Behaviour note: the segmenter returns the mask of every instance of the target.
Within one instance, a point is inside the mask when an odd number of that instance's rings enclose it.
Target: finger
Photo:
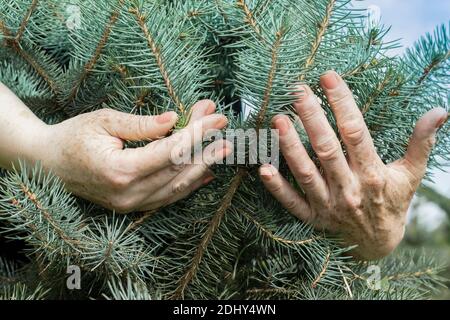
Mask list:
[[[175,133],[171,136],[151,143],[145,147],[133,149],[126,149],[121,152],[121,161],[128,164],[132,164],[136,171],[142,176],[146,176],[162,169],[168,166],[181,164],[190,161],[192,147],[202,143],[205,135],[212,130],[219,130],[225,127],[227,123],[227,119],[224,115],[214,114],[204,117],[190,124],[185,128]]]
[[[371,137],[361,112],[357,106],[352,93],[347,85],[339,75],[335,71],[330,71],[321,76],[321,84],[336,119],[339,131],[348,153],[350,162],[358,167],[370,164],[375,161],[381,161],[377,154]]]
[[[262,165],[259,172],[261,179],[268,190],[281,204],[285,208],[293,215],[306,222],[313,222],[312,210],[309,205],[285,179],[280,174],[272,165]]]
[[[187,166],[185,170],[182,172],[166,185],[147,198],[145,205],[152,203],[159,202],[175,197],[180,194],[184,194],[192,192],[193,185],[200,179],[203,177],[211,175],[209,167],[214,164],[219,163],[226,157],[231,154],[233,147],[231,143],[225,140],[217,141],[207,146],[203,152],[203,162],[200,164],[194,164]]]
[[[124,113],[109,109],[107,110],[102,110],[100,114],[102,118],[104,127],[110,135],[124,140],[135,141],[145,141],[158,139],[168,134],[169,132],[175,125],[177,120],[177,114],[174,112],[167,112],[157,116],[141,116]]]
[[[187,189],[183,192],[176,195],[170,198],[165,199],[161,201],[148,203],[137,210],[138,212],[141,211],[149,211],[161,208],[167,206],[187,197],[192,193],[202,187],[211,182],[214,178],[210,176],[204,176],[206,177],[200,179],[195,182]]]
[[[351,172],[346,159],[343,153],[339,140],[331,127],[316,96],[308,86],[303,86],[303,90],[302,94],[294,105],[305,129],[309,137],[311,144],[321,163],[325,171],[327,178],[337,181],[341,185],[348,183],[348,178],[351,177]]]
[[[297,132],[292,124],[291,120],[286,116],[276,116],[273,120],[274,127],[279,131],[280,147],[283,154],[293,175],[301,186],[309,199],[313,201],[318,201],[322,202],[327,201],[328,193],[326,183],[316,166],[309,156],[301,141]]]
[[[149,175],[142,178],[133,183],[127,188],[126,192],[131,195],[141,195],[138,199],[138,203],[148,198],[148,194],[152,194],[160,189],[169,183],[177,176],[184,171],[188,166],[184,164],[179,165],[175,165],[169,166]]]
[[[429,156],[435,144],[436,134],[440,127],[444,125],[448,118],[448,112],[441,108],[435,108],[424,115],[417,123],[414,131],[409,143],[407,151],[404,158],[398,162],[412,175],[414,181],[412,182],[419,184],[425,173]]]
[[[200,119],[205,116],[214,113],[216,109],[216,106],[214,102],[210,100],[202,100],[198,102],[192,107],[192,109],[190,118],[190,122],[193,122]]]

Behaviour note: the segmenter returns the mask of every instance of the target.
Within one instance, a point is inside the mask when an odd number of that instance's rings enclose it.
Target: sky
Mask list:
[[[391,30],[385,39],[390,40],[401,39],[402,48],[395,50],[392,54],[402,54],[406,47],[412,46],[418,38],[428,32],[433,32],[436,26],[445,23],[447,26],[450,19],[450,0],[363,0],[365,1],[354,0],[355,7],[360,8],[372,8],[371,11],[375,13],[379,13],[381,17],[381,23],[387,26],[391,26]],[[426,224],[429,229],[432,229],[439,225],[446,216],[436,205],[430,203],[421,206],[419,209],[419,220]],[[435,172],[435,179],[434,188],[445,195],[450,196],[450,173]]]
[[[379,7],[383,24],[392,26],[391,32],[388,34],[387,39],[392,40],[401,38],[402,45],[407,46],[411,46],[419,37],[427,32],[433,32],[435,26],[444,23],[448,25],[450,18],[450,0],[363,0],[365,1],[354,0],[354,6],[361,8],[365,8],[372,5]],[[400,49],[395,53],[401,53],[402,49]]]

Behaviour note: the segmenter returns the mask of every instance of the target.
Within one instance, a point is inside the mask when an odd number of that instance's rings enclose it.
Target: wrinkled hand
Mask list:
[[[170,112],[157,116],[136,116],[105,109],[81,115],[56,125],[48,127],[45,137],[41,139],[45,144],[39,157],[45,168],[49,169],[64,181],[67,189],[77,195],[122,213],[151,210],[167,205],[185,197],[196,189],[211,181],[213,177],[208,166],[220,160],[231,152],[233,146],[223,141],[217,141],[204,149],[202,163],[192,164],[174,164],[174,157],[180,156],[173,150],[190,151],[193,144],[200,143],[208,130],[221,129],[227,125],[227,117],[215,113],[214,102],[205,100],[198,103],[193,108],[189,125],[169,137],[164,138],[174,126],[177,120],[176,113]],[[133,141],[153,141],[144,147],[124,149],[124,140]],[[201,130],[201,132],[194,134],[194,130]]]
[[[273,119],[274,127],[279,130],[281,149],[292,173],[305,193],[305,197],[301,196],[279,173],[274,167],[266,165],[261,167],[260,172],[264,184],[281,204],[294,215],[318,228],[340,234],[347,245],[359,245],[352,253],[357,258],[368,260],[381,258],[392,252],[403,238],[407,210],[414,194],[424,176],[429,155],[434,145],[436,132],[447,121],[447,112],[440,108],[431,110],[418,121],[405,156],[396,162],[385,165],[378,156],[362,115],[356,104],[352,94],[345,82],[334,72],[327,72],[321,79],[321,84],[336,119],[341,137],[345,145],[348,156],[344,155],[340,142],[329,124],[317,98],[309,87],[305,86],[298,102],[294,105],[323,168],[324,174],[320,172],[308,155],[289,117],[280,115]]]

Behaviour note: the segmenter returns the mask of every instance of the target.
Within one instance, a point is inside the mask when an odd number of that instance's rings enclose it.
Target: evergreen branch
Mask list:
[[[255,32],[260,39],[261,40],[263,40],[262,34],[260,29],[256,21],[252,12],[247,5],[245,1],[246,0],[237,0],[237,6],[242,9],[245,15],[246,19],[246,21]]]
[[[157,210],[151,210],[153,211],[144,212],[139,218],[135,220],[127,227],[127,231],[135,230],[145,222],[145,221],[151,217],[153,217],[157,212]]]
[[[42,215],[49,225],[53,227],[53,228],[60,238],[62,240],[72,248],[75,250],[78,250],[79,242],[74,240],[67,236],[63,230],[56,222],[52,217],[50,213],[46,210],[42,204],[38,199],[36,194],[29,190],[29,188],[23,184],[20,184],[22,190],[25,195],[36,207],[40,211]]]
[[[60,13],[58,9],[53,2],[51,2],[48,4],[51,9],[53,9],[52,12],[55,17],[63,24],[67,21],[66,20],[64,16]]]
[[[336,0],[330,0],[326,7],[325,15],[322,21],[319,25],[319,29],[313,42],[311,46],[311,50],[310,54],[306,60],[304,67],[305,71],[309,69],[314,63],[319,49],[324,37],[327,30],[330,24],[332,15]],[[304,81],[306,77],[306,73],[300,76],[300,81]]]
[[[436,274],[436,272],[432,269],[427,268],[426,270],[409,273],[403,273],[391,276],[390,276],[386,279],[391,280],[393,280],[394,281],[413,277],[418,278],[424,276],[431,276]]]
[[[26,226],[31,229],[32,233],[31,234],[35,237],[43,244],[42,248],[45,249],[49,249],[53,252],[57,252],[57,248],[51,245],[51,244],[47,239],[47,237],[40,232],[38,227],[35,225],[34,220],[28,213],[20,204],[20,202],[16,199],[11,199],[11,204],[17,208],[21,213],[21,214],[27,221]]]
[[[270,101],[270,97],[272,90],[278,64],[278,53],[281,43],[282,38],[284,34],[284,30],[282,29],[276,33],[276,38],[274,43],[272,47],[271,56],[271,66],[264,94],[263,101],[261,108],[258,113],[257,117],[256,126],[256,131],[258,131],[263,123],[265,118],[266,113],[269,106]]]
[[[411,272],[407,273],[402,273],[389,276],[385,278],[389,281],[397,281],[410,278],[419,278],[425,276],[435,276],[437,272],[433,269],[427,268],[427,269],[420,271]],[[369,280],[369,277],[366,277],[360,274],[354,273],[354,272],[350,270],[352,272],[354,279],[365,281]]]
[[[12,33],[7,27],[1,19],[0,21],[0,31],[4,34],[5,38],[4,39],[6,46],[11,48],[35,70],[47,84],[53,93],[58,93],[58,87],[54,81],[51,77],[41,65],[29,54],[21,47],[17,38],[13,38]]]
[[[433,61],[423,70],[423,74],[422,75],[419,79],[417,83],[418,87],[419,86],[429,77],[433,70],[437,68],[445,61],[450,58],[450,50],[446,52],[446,53],[442,59]]]
[[[17,42],[14,42],[11,44],[13,48],[26,62],[30,64],[33,69],[40,75],[47,84],[51,90],[55,94],[59,92],[59,89],[55,82],[42,66],[30,55],[24,50],[23,50]]]
[[[247,170],[243,168],[239,168],[237,173],[232,180],[228,189],[222,200],[220,205],[213,217],[197,249],[191,264],[180,280],[177,288],[172,296],[172,299],[178,299],[183,298],[185,289],[195,276],[199,267],[206,249],[219,226],[224,216],[231,204],[234,196],[238,189],[244,177],[247,173]]]
[[[44,290],[40,283],[33,291],[23,283],[20,282],[13,285],[4,287],[0,291],[0,300],[21,300],[19,301],[28,300],[41,300],[45,299],[46,295],[48,294],[49,290]]]
[[[93,69],[100,57],[107,43],[111,33],[113,27],[117,21],[120,14],[120,10],[123,6],[125,0],[119,0],[118,7],[113,11],[107,24],[97,45],[93,55],[87,63],[83,66],[83,70],[80,76],[76,81],[76,82],[73,86],[68,98],[68,103],[72,102],[75,98],[81,86],[84,81],[88,76]]]
[[[259,288],[247,289],[245,293],[257,295],[266,294],[276,294],[274,295],[280,294],[284,294],[286,295],[291,294],[295,294],[298,292],[295,290],[283,288],[282,287],[280,288]]]
[[[312,288],[316,288],[318,284],[323,277],[328,267],[330,261],[330,257],[331,253],[329,252],[326,257],[325,260],[323,267],[321,271],[317,277],[313,282],[311,285]]]
[[[3,20],[0,19],[0,30],[4,36],[5,37],[4,40],[5,45],[8,46],[9,44],[10,38],[11,40],[12,35],[11,31],[8,29],[3,21]]]
[[[312,237],[308,239],[300,240],[295,240],[285,239],[285,238],[274,235],[273,232],[267,229],[259,222],[255,219],[249,214],[245,212],[241,213],[249,220],[253,222],[255,226],[265,234],[271,239],[276,242],[278,242],[282,244],[293,245],[304,245],[312,242],[318,238],[316,237]]]
[[[20,41],[22,37],[26,27],[31,17],[31,16],[36,8],[39,0],[33,0],[28,10],[26,15],[22,21],[20,25],[19,29],[16,35],[15,39],[18,43]]]
[[[181,114],[185,114],[185,107],[181,101],[174,88],[165,65],[165,63],[160,50],[156,43],[145,22],[145,16],[136,8],[130,9],[130,13],[134,14],[141,29],[147,41],[148,45],[152,52],[155,58],[161,74],[163,78],[169,94],[173,102],[174,102]]]
[[[369,111],[371,107],[378,98],[383,92],[385,88],[389,85],[391,80],[391,76],[390,72],[386,72],[384,77],[382,81],[378,83],[378,84],[372,95],[368,98],[366,102],[362,108],[362,114],[364,115]]]

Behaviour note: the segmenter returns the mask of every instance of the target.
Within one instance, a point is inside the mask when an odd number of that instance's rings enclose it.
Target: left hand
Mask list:
[[[429,155],[435,143],[435,137],[438,130],[447,120],[448,114],[443,108],[432,109],[418,121],[405,156],[396,162],[385,165],[378,155],[362,114],[358,108],[351,92],[346,84],[336,72],[329,72],[321,77],[321,85],[325,93],[336,119],[339,131],[347,152],[347,158],[343,152],[339,140],[331,127],[317,98],[309,87],[303,86],[304,92],[294,105],[323,168],[323,175],[310,158],[289,118],[280,114],[273,119],[273,126],[279,130],[281,150],[295,178],[304,191],[306,196],[300,195],[279,173],[273,166],[263,165],[260,170],[262,180],[267,188],[282,205],[297,217],[312,224],[317,228],[340,234],[346,245],[359,245],[352,253],[357,258],[368,260],[381,258],[392,252],[403,238],[408,207],[425,173]]]

